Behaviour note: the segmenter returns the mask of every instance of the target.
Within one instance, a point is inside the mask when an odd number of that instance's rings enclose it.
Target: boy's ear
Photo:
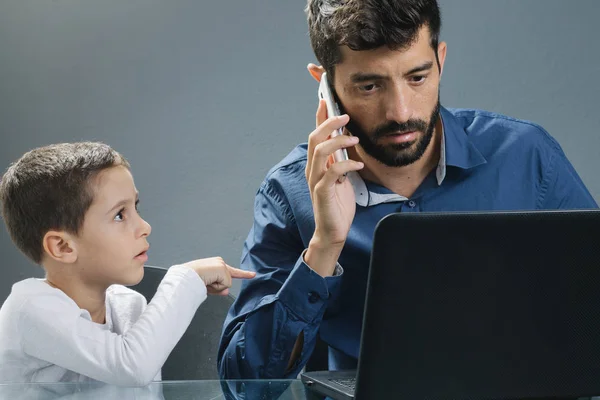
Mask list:
[[[51,230],[46,233],[43,238],[43,246],[46,257],[48,257],[56,261],[67,264],[73,263],[77,261],[77,247],[73,236],[65,231],[53,231]]]

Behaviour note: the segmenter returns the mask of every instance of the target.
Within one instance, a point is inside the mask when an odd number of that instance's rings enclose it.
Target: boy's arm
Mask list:
[[[23,349],[26,354],[100,381],[115,385],[126,386],[145,386],[155,377],[170,353],[187,328],[200,304],[206,299],[207,293],[204,283],[197,273],[187,267],[175,266],[168,270],[155,295],[140,317],[125,334],[121,335],[102,329],[95,323],[80,316],[81,311],[65,298],[49,296],[40,301],[25,303],[19,315],[19,325]]]

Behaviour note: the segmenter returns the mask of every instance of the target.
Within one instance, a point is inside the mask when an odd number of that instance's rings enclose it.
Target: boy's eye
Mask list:
[[[124,217],[123,215],[124,211],[124,209],[122,209],[115,215],[114,220],[117,221],[123,221]]]

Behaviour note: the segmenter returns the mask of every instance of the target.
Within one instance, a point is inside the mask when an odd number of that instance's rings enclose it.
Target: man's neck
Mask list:
[[[361,148],[350,149],[349,153],[350,158],[364,162],[365,166],[359,173],[363,179],[371,181],[385,187],[398,194],[407,198],[412,196],[423,181],[432,170],[436,168],[439,162],[441,150],[442,124],[440,118],[435,128],[431,142],[422,157],[412,164],[402,167],[390,167],[383,164],[364,152]]]
[[[92,321],[101,324],[106,323],[106,310],[105,301],[107,288],[85,283],[77,273],[69,273],[67,269],[78,268],[73,266],[63,266],[56,268],[46,268],[46,283],[53,287],[62,291],[77,304],[79,308],[87,310],[90,314]]]

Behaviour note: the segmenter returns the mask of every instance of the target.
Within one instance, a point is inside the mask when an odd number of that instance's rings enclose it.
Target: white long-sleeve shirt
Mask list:
[[[144,386],[155,378],[160,379],[160,368],[189,325],[199,305],[206,299],[207,293],[205,284],[195,271],[183,266],[172,266],[160,284],[154,297],[148,305],[142,295],[123,286],[113,285],[106,291],[106,324],[94,323],[88,311],[82,309],[62,291],[52,287],[42,280],[31,278],[14,284],[11,293],[0,309],[0,382],[66,382],[96,380],[119,386]]]

